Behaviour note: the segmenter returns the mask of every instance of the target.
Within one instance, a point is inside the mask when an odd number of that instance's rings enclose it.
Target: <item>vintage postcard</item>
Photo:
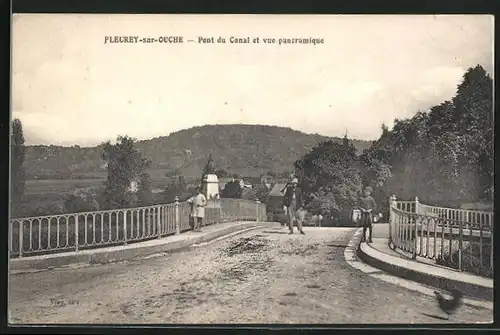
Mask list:
[[[12,97],[10,155],[11,199],[9,225],[9,323],[17,324],[424,324],[435,323],[464,324],[493,322],[493,43],[494,17],[489,15],[201,15],[17,14],[12,19]]]

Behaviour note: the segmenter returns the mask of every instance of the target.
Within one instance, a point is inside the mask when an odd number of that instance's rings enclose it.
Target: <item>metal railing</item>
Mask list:
[[[472,272],[486,276],[492,276],[493,270],[493,212],[474,211],[430,206],[419,203],[418,198],[413,201],[399,201],[393,196],[390,201],[390,222],[389,234],[392,247],[410,253],[414,259],[418,256],[434,260],[439,264],[465,271]]]
[[[177,201],[174,203],[136,208],[119,209],[91,212],[85,212],[14,219],[10,220],[9,235],[10,258],[22,257],[94,248],[131,243],[178,234],[191,229],[190,219],[191,205],[186,202],[181,203]],[[204,225],[235,221],[266,221],[266,208],[265,204],[248,200],[236,199],[221,199],[219,200],[209,200],[205,212]]]

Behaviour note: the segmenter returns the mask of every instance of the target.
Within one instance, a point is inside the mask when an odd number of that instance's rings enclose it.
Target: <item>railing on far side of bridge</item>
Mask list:
[[[391,196],[390,203],[389,234],[391,247],[410,253],[414,259],[418,256],[434,260],[439,264],[465,271],[487,276],[492,276],[493,270],[493,235],[494,217],[493,212],[476,211],[430,206],[419,202],[418,197],[413,201],[397,201],[396,196]]]
[[[176,199],[175,203],[157,205],[144,207],[108,210],[11,219],[9,229],[9,249],[11,258],[30,256],[103,247],[138,242],[182,233],[191,229],[190,219],[191,205],[186,202],[180,202]],[[240,199],[227,199],[209,200],[205,212],[204,225],[235,221],[264,221],[266,217],[266,205],[259,202]]]

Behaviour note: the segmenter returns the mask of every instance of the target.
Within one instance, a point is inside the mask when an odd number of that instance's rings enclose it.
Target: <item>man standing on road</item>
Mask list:
[[[191,213],[190,215],[193,220],[193,224],[194,226],[193,231],[197,232],[201,232],[201,225],[204,217],[205,209],[207,204],[207,200],[205,196],[201,193],[203,188],[199,185],[196,189],[197,194],[189,199],[187,202],[191,204]]]
[[[293,226],[294,222],[297,222],[297,228],[301,234],[305,235],[302,229],[302,221],[303,219],[301,210],[299,217],[297,217],[297,211],[302,209],[303,202],[301,189],[298,186],[298,179],[294,178],[291,183],[291,186],[287,186],[284,197],[284,205],[287,209],[288,217],[288,221],[290,232],[289,234],[293,234]]]
[[[366,186],[364,191],[364,195],[361,196],[359,200],[359,205],[361,213],[361,222],[363,230],[362,242],[366,241],[366,230],[369,229],[369,235],[368,242],[372,244],[372,211],[376,208],[376,204],[374,200],[371,196],[372,189],[370,186]]]

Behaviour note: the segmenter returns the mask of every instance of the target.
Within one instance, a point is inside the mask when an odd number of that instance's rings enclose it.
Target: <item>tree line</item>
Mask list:
[[[119,136],[114,145],[109,141],[101,144],[101,158],[106,162],[107,178],[103,184],[74,192],[65,196],[64,205],[57,207],[51,206],[50,213],[39,213],[33,214],[31,209],[25,204],[25,185],[26,179],[24,167],[25,152],[24,147],[24,139],[21,121],[15,118],[12,123],[11,150],[11,217],[58,214],[66,212],[80,212],[145,206],[163,203],[172,203],[176,197],[181,201],[185,201],[194,194],[195,185],[188,185],[180,169],[172,169],[165,174],[167,185],[162,193],[155,195],[151,189],[151,178],[147,171],[151,165],[151,161],[143,156],[136,147],[136,140],[127,136]],[[259,186],[251,190],[239,190],[239,193],[231,193],[231,187],[227,188],[225,193],[221,194],[222,197],[239,198],[256,200],[257,198],[265,199],[267,190]],[[228,174],[222,169],[215,171],[222,176]],[[202,180],[197,180],[195,184],[200,184]],[[202,176],[208,172],[204,170]]]
[[[384,205],[392,193],[401,199],[413,199],[417,196],[425,203],[451,207],[470,202],[493,201],[493,80],[480,65],[467,70],[453,98],[431,108],[426,112],[419,111],[412,118],[395,120],[392,130],[383,125],[381,137],[358,156],[356,148],[346,135],[341,143],[332,140],[321,142],[294,163],[294,168],[307,198],[307,206],[312,212],[332,213],[342,215],[351,211],[363,186],[373,186],[376,201]],[[109,141],[101,145],[103,159],[107,164],[107,181],[91,195],[70,195],[66,201],[66,210],[77,211],[131,207],[151,204],[155,202],[151,189],[151,179],[147,171],[152,161],[143,157],[135,145],[135,140],[127,136],[119,136],[113,146]],[[12,121],[11,150],[11,216],[21,215],[26,179],[23,163],[25,158],[24,138],[21,121],[17,119]],[[269,191],[263,184],[250,189],[241,189],[236,182],[229,182],[221,193],[221,197],[243,198],[265,200]],[[192,191],[178,171],[168,176],[171,180],[163,193],[163,201],[171,202],[176,195],[186,199]],[[220,178],[229,174],[222,169],[217,169]]]
[[[386,194],[396,194],[399,198],[408,199],[417,196],[426,203],[454,207],[464,203],[493,201],[493,80],[480,65],[467,70],[453,98],[431,108],[426,112],[419,112],[411,118],[404,120],[396,120],[391,132],[385,126],[379,140],[361,155],[364,170],[363,181],[378,187]]]
[[[135,140],[127,136],[119,136],[115,145],[109,141],[102,144],[102,158],[107,164],[107,179],[104,184],[86,191],[75,192],[66,196],[63,212],[75,212],[121,208],[150,205],[152,201],[151,178],[146,171],[151,164],[150,160],[144,158],[135,146]],[[11,216],[16,217],[25,214],[26,210],[24,206],[25,186],[24,160],[25,156],[24,147],[24,137],[20,120],[16,119],[12,123],[11,148]],[[46,213],[50,215],[59,213]]]
[[[291,167],[294,161],[302,156],[320,141],[329,139],[329,137],[304,133],[281,127],[252,125],[207,125],[182,130],[169,135],[145,140],[137,141],[136,146],[144,156],[152,160],[150,170],[166,170],[172,168],[181,168],[184,173],[190,176],[198,175],[201,170],[206,159],[206,154],[211,151],[219,165],[231,174],[235,172],[241,175],[254,175],[267,170],[279,172],[282,167]],[[27,179],[55,179],[64,180],[73,179],[77,176],[103,175],[101,155],[102,149],[100,145],[80,148],[55,145],[31,145],[26,147],[26,155],[25,164]],[[371,146],[371,141],[358,141],[354,143],[359,152]]]
[[[493,94],[492,79],[480,65],[467,70],[453,98],[407,119],[396,119],[392,130],[383,124],[381,137],[358,157],[351,142],[346,136],[342,144],[331,141],[322,142],[294,164],[301,183],[308,200],[307,205],[311,211],[343,215],[351,211],[363,186],[370,186],[375,190],[374,196],[379,204],[387,208],[389,195],[395,194],[399,199],[413,200],[417,195],[421,201],[433,205],[457,207],[465,203],[491,202],[493,198]]]

